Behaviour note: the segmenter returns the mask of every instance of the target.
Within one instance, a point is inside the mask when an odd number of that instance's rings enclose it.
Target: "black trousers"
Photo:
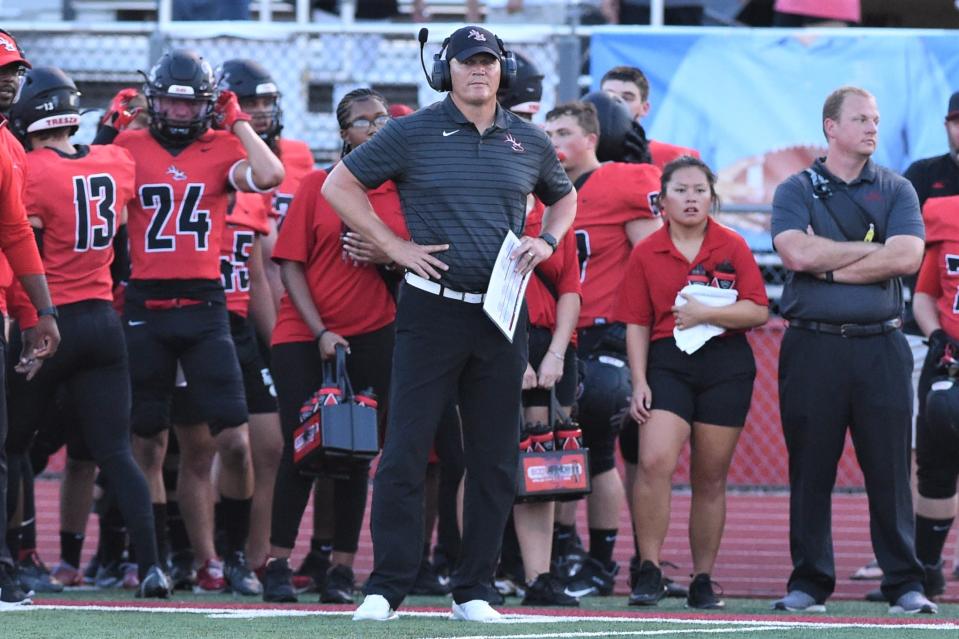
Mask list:
[[[515,495],[519,434],[521,382],[527,355],[526,317],[524,312],[511,344],[477,305],[443,298],[406,286],[400,295],[386,443],[374,481],[371,528],[374,547],[374,566],[365,593],[383,595],[394,609],[399,606],[414,583],[420,564],[423,539],[423,488],[429,452],[442,414],[454,394],[458,398],[462,424],[466,478],[464,509],[464,531],[460,556],[451,579],[454,600],[459,603],[490,597],[489,586],[497,561],[503,532]]]
[[[856,454],[864,475],[870,514],[870,531],[875,555],[883,571],[882,592],[891,603],[907,591],[921,591],[922,569],[914,551],[914,524],[910,485],[911,374],[912,356],[904,335],[899,331],[874,336],[850,338],[793,328],[787,330],[780,349],[779,384],[782,424],[789,457],[790,489],[790,547],[794,567],[787,589],[803,591],[822,603],[835,588],[835,571],[831,530],[831,495],[847,429],[850,429]]]
[[[321,357],[315,341],[277,344],[272,351],[272,369],[278,397],[279,410],[284,439],[284,448],[276,478],[271,521],[271,545],[283,548],[293,548],[314,480],[296,470],[293,461],[293,433],[299,425],[299,412],[303,402],[320,388],[323,378]],[[390,325],[366,334],[346,337],[350,343],[350,353],[347,359],[347,372],[355,393],[371,387],[377,395],[380,408],[387,406],[394,328]],[[347,477],[334,479],[334,512],[328,514],[335,520],[333,546],[334,551],[356,553],[369,485],[369,462],[360,462],[350,467]]]
[[[103,300],[89,300],[61,306],[59,324],[63,342],[56,355],[44,363],[35,378],[28,382],[21,374],[11,374],[9,407],[10,431],[7,447],[11,454],[25,455],[44,417],[49,415],[48,404],[54,401],[59,391],[65,392],[73,423],[66,427],[80,431],[87,448],[114,490],[141,564],[141,575],[158,560],[149,490],[142,472],[133,458],[130,442],[131,395],[127,352],[121,323],[111,304]],[[20,352],[18,333],[12,341],[12,351]],[[19,488],[11,473],[10,491],[15,495]]]

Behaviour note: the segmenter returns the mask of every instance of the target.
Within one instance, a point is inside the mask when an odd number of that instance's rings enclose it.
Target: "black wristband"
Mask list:
[[[330,332],[328,328],[324,328],[316,335],[315,340],[318,344],[326,332]]]
[[[37,312],[38,317],[49,316],[53,317],[54,319],[58,319],[58,311],[55,305],[47,308],[39,309],[38,308]]]
[[[546,242],[551,248],[554,253],[558,245],[557,239],[552,235],[545,232],[540,234],[539,238]]]

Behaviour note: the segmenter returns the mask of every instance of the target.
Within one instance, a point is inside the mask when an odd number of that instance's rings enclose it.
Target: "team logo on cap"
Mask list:
[[[17,47],[11,40],[4,36],[0,36],[0,46],[7,51],[13,53],[17,53],[18,51]]]
[[[515,138],[511,134],[507,134],[505,138],[506,142],[512,145],[512,150],[515,152],[524,152],[525,150],[521,143]]]
[[[471,29],[469,32],[467,37],[478,41],[485,42],[487,37],[482,33],[475,29]]]

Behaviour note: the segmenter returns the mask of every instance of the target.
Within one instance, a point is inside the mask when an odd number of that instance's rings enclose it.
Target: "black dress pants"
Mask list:
[[[400,295],[386,441],[374,482],[371,525],[375,564],[365,593],[383,595],[394,609],[400,605],[414,583],[420,565],[423,542],[423,490],[429,452],[443,413],[452,397],[458,398],[462,424],[466,473],[462,549],[450,582],[456,603],[489,598],[489,586],[498,558],[504,527],[514,501],[518,454],[521,384],[527,356],[526,316],[523,312],[512,343],[506,340],[479,305],[448,299],[405,286]]]
[[[832,594],[836,583],[831,528],[831,495],[848,427],[864,477],[870,511],[870,531],[875,555],[884,573],[881,590],[891,603],[905,592],[922,590],[923,570],[914,551],[914,522],[910,486],[910,441],[912,388],[911,383],[912,355],[904,335],[898,330],[880,335],[848,338],[795,328],[787,329],[781,347],[779,366],[780,407],[785,440],[789,455],[790,495],[790,548],[794,568],[788,583],[788,591],[799,590],[822,602]]]

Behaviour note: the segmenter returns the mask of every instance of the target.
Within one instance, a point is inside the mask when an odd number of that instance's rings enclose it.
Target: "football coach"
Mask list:
[[[429,451],[444,407],[454,398],[459,402],[466,468],[462,554],[452,576],[453,619],[490,622],[500,615],[486,603],[505,524],[514,499],[520,420],[521,382],[527,359],[526,317],[524,311],[511,343],[481,309],[496,256],[509,230],[522,236],[528,195],[533,192],[548,208],[539,237],[524,237],[511,258],[524,274],[549,257],[575,218],[576,194],[543,131],[499,106],[495,94],[515,76],[515,59],[496,35],[482,28],[468,25],[452,33],[434,59],[430,86],[450,93],[445,99],[388,124],[376,136],[344,158],[331,173],[321,192],[349,227],[369,238],[406,272],[397,310],[395,346],[386,441],[374,482],[371,523],[375,565],[353,620],[390,620],[414,583],[420,565],[423,539],[423,487]],[[396,183],[412,240],[400,240],[376,215],[365,193],[389,180]]]

